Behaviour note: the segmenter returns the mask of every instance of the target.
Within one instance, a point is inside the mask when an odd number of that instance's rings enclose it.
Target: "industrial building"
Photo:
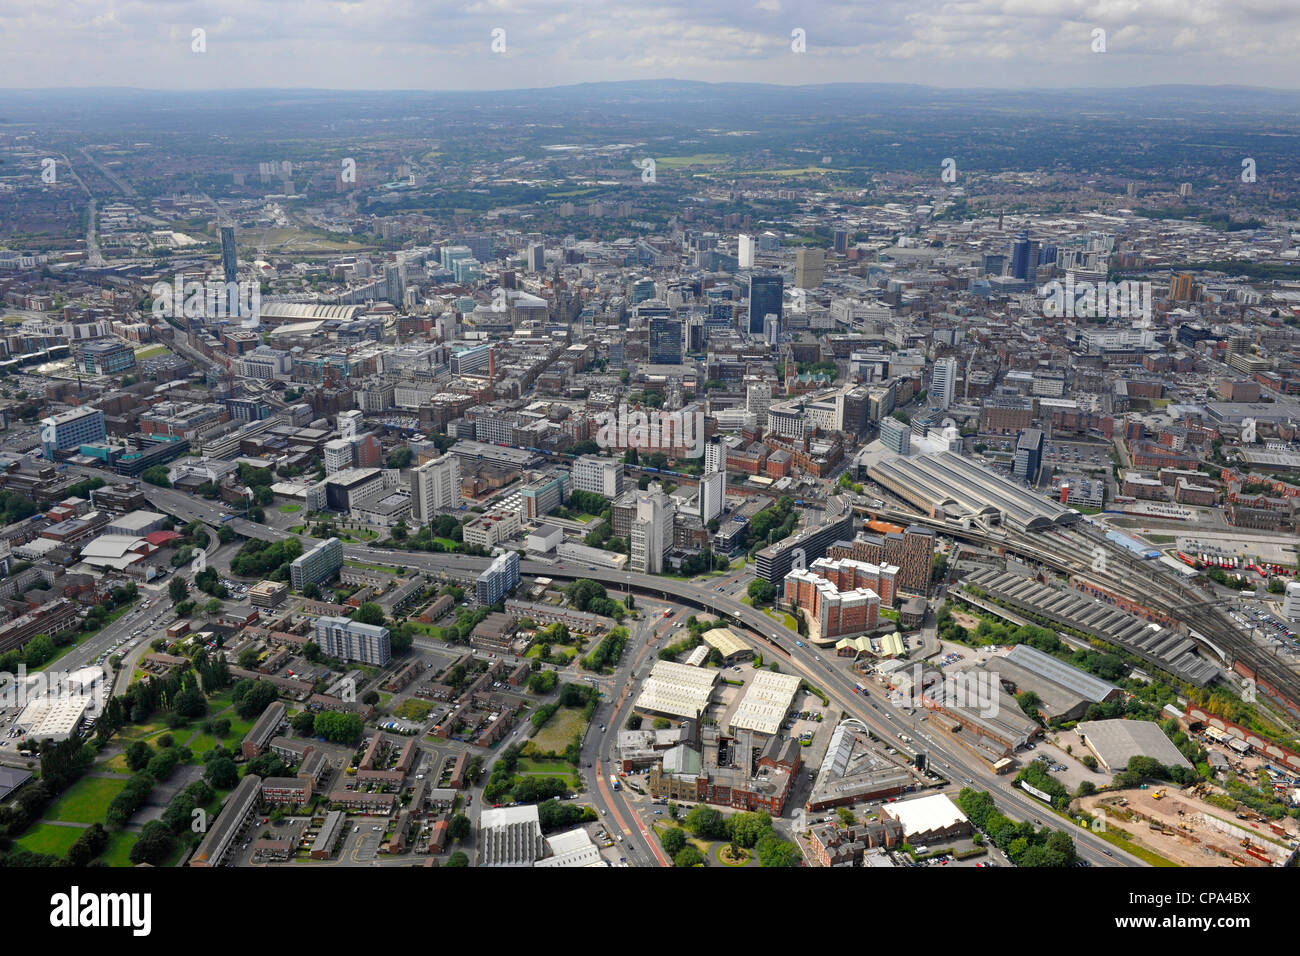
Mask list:
[[[739,704],[728,722],[729,731],[734,734],[740,730],[750,730],[757,734],[775,735],[790,710],[801,683],[800,677],[796,674],[785,674],[767,671],[758,671],[751,679]]]
[[[913,782],[909,772],[887,757],[873,746],[866,726],[856,719],[849,719],[838,725],[833,733],[806,804],[807,810],[816,811],[902,794]]]
[[[1044,720],[1080,720],[1094,704],[1121,699],[1125,695],[1122,689],[1029,645],[1017,643],[1007,654],[992,658],[987,666],[988,670],[997,674],[1004,688],[1014,694],[1032,691],[1040,699],[1036,709]]]
[[[670,661],[659,660],[653,666],[634,705],[636,711],[685,719],[698,720],[709,703],[713,687],[719,675],[718,671],[695,667]]]
[[[910,800],[886,805],[881,810],[882,816],[897,820],[903,826],[905,839],[914,846],[971,835],[972,830],[970,822],[950,798],[944,794],[934,794]]]
[[[967,582],[975,585],[992,597],[1030,615],[1089,634],[1139,656],[1156,667],[1198,686],[1207,686],[1221,673],[1216,665],[1196,654],[1196,642],[1190,637],[1127,613],[1110,605],[1071,590],[1048,587],[1031,578],[994,569],[980,569],[967,575]],[[962,598],[962,591],[952,591],[955,597]]]
[[[1081,518],[1078,513],[1033,494],[1023,487],[952,452],[942,452],[910,458],[894,457],[868,465],[868,477],[895,495],[936,518],[969,518],[987,524],[1005,524],[1018,531],[1037,531],[1073,524]]]
[[[1110,773],[1116,773],[1126,769],[1131,758],[1137,756],[1153,758],[1165,766],[1180,766],[1193,769],[1190,763],[1166,735],[1157,723],[1139,720],[1111,719],[1099,721],[1083,721],[1074,728],[1102,766]]]

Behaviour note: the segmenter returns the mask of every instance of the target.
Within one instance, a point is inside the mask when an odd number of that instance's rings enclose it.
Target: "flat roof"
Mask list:
[[[1118,772],[1126,768],[1132,756],[1145,756],[1155,759],[1165,766],[1178,765],[1192,769],[1190,764],[1157,723],[1141,720],[1112,719],[1099,721],[1082,721],[1075,728],[1109,771]]]
[[[940,793],[892,804],[888,808],[888,812],[903,825],[905,837],[945,830],[957,824],[967,822],[965,815],[947,795]]]

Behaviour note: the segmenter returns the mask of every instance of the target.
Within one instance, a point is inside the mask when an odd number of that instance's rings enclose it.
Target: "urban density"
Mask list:
[[[1228,874],[1296,864],[1300,822],[1300,93],[1116,82],[1086,89],[962,90],[854,82],[830,71],[808,86],[650,79],[459,93],[285,90],[8,90],[0,144],[0,865],[318,872],[393,867],[1215,869]],[[205,54],[223,56],[215,23]]]

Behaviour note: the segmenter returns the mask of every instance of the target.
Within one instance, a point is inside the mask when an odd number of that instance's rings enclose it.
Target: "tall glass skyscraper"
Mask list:
[[[1015,239],[1012,249],[1011,275],[1015,278],[1022,279],[1032,278],[1032,271],[1038,263],[1029,264],[1030,250],[1030,242],[1027,231],[1022,231]]]
[[[778,274],[755,274],[750,277],[749,286],[749,305],[748,330],[752,335],[763,336],[765,327],[764,320],[766,315],[771,314],[776,315],[779,319],[783,317],[783,277]]]

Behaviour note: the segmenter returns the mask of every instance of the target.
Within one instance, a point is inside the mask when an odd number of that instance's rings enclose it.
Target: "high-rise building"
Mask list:
[[[752,269],[754,265],[756,246],[756,241],[751,235],[741,234],[738,238],[738,267],[742,269]]]
[[[575,461],[573,471],[573,486],[575,490],[591,492],[612,500],[623,492],[624,469],[621,460],[602,458],[585,454]]]
[[[1041,465],[1044,443],[1044,435],[1042,430],[1031,428],[1022,431],[1018,436],[1012,473],[1016,477],[1030,484],[1036,482]]]
[[[880,426],[880,437],[882,444],[899,455],[910,455],[911,426],[892,417],[881,419]]]
[[[683,353],[683,324],[681,318],[671,315],[652,315],[649,320],[649,361],[655,364],[681,364]]]
[[[41,440],[45,455],[48,459],[55,460],[55,452],[78,448],[82,445],[102,440],[106,434],[103,413],[98,409],[87,405],[47,417],[41,421]]]
[[[804,289],[817,289],[823,284],[824,276],[825,254],[823,249],[802,247],[796,251],[795,262],[795,276],[794,283],[797,288]]]
[[[834,253],[842,255],[847,254],[848,232],[843,229],[835,229],[833,235]]]
[[[351,468],[354,462],[352,441],[340,438],[326,442],[323,449],[324,453],[324,463],[326,474],[331,475]]]
[[[79,363],[84,371],[91,374],[114,374],[127,371],[136,367],[135,349],[123,342],[111,339],[104,339],[87,343],[81,346],[79,352]]]
[[[953,357],[948,357],[936,361],[933,366],[931,382],[928,394],[928,399],[930,406],[945,409],[949,408],[954,400],[958,369],[957,359]]]
[[[545,271],[545,246],[540,243],[533,243],[528,246],[527,253],[527,267],[530,272],[540,273]]]
[[[422,525],[428,524],[437,518],[440,511],[459,508],[462,502],[461,485],[461,465],[459,456],[449,452],[410,471],[410,482],[413,517]]]
[[[1011,276],[1018,279],[1031,279],[1033,275],[1033,270],[1038,263],[1029,263],[1030,242],[1027,230],[1022,232],[1017,235],[1012,247]]]
[[[1193,275],[1189,273],[1182,273],[1171,276],[1169,298],[1175,302],[1189,302],[1194,301],[1196,288]]]
[[[363,428],[364,420],[364,413],[358,409],[352,409],[339,412],[336,419],[341,439],[350,440],[356,437]]]
[[[700,520],[706,523],[715,518],[722,512],[724,506],[726,490],[726,471],[706,471],[701,477],[699,487]]]
[[[660,492],[647,492],[638,495],[636,502],[636,511],[630,527],[630,566],[632,570],[648,574],[657,574],[663,572],[664,558],[673,541],[673,530],[674,506],[668,497]]]
[[[322,616],[316,619],[313,638],[324,656],[346,662],[353,661],[380,667],[387,665],[391,659],[391,648],[390,633],[387,627],[360,623],[345,617]]]
[[[399,309],[403,307],[406,283],[405,268],[404,264],[400,262],[391,262],[386,265],[385,280],[385,296],[388,303]]]
[[[486,606],[494,605],[503,598],[520,582],[520,561],[518,552],[510,551],[498,555],[491,564],[478,578],[475,585],[475,594],[479,603]]]
[[[1291,581],[1286,584],[1282,613],[1285,618],[1290,621],[1300,621],[1300,581]]]
[[[226,306],[228,315],[239,315],[239,298],[237,288],[238,267],[237,262],[237,250],[235,238],[235,231],[233,226],[222,226],[220,230],[222,253],[223,276],[226,284],[227,301]]]
[[[779,274],[755,274],[750,277],[748,295],[749,301],[748,330],[751,335],[760,336],[765,332],[765,319],[767,315],[775,315],[779,319],[783,317],[783,277]]]
[[[331,537],[300,556],[290,564],[291,585],[295,590],[302,591],[309,583],[318,585],[331,579],[342,567],[344,558],[342,544],[338,538]]]

